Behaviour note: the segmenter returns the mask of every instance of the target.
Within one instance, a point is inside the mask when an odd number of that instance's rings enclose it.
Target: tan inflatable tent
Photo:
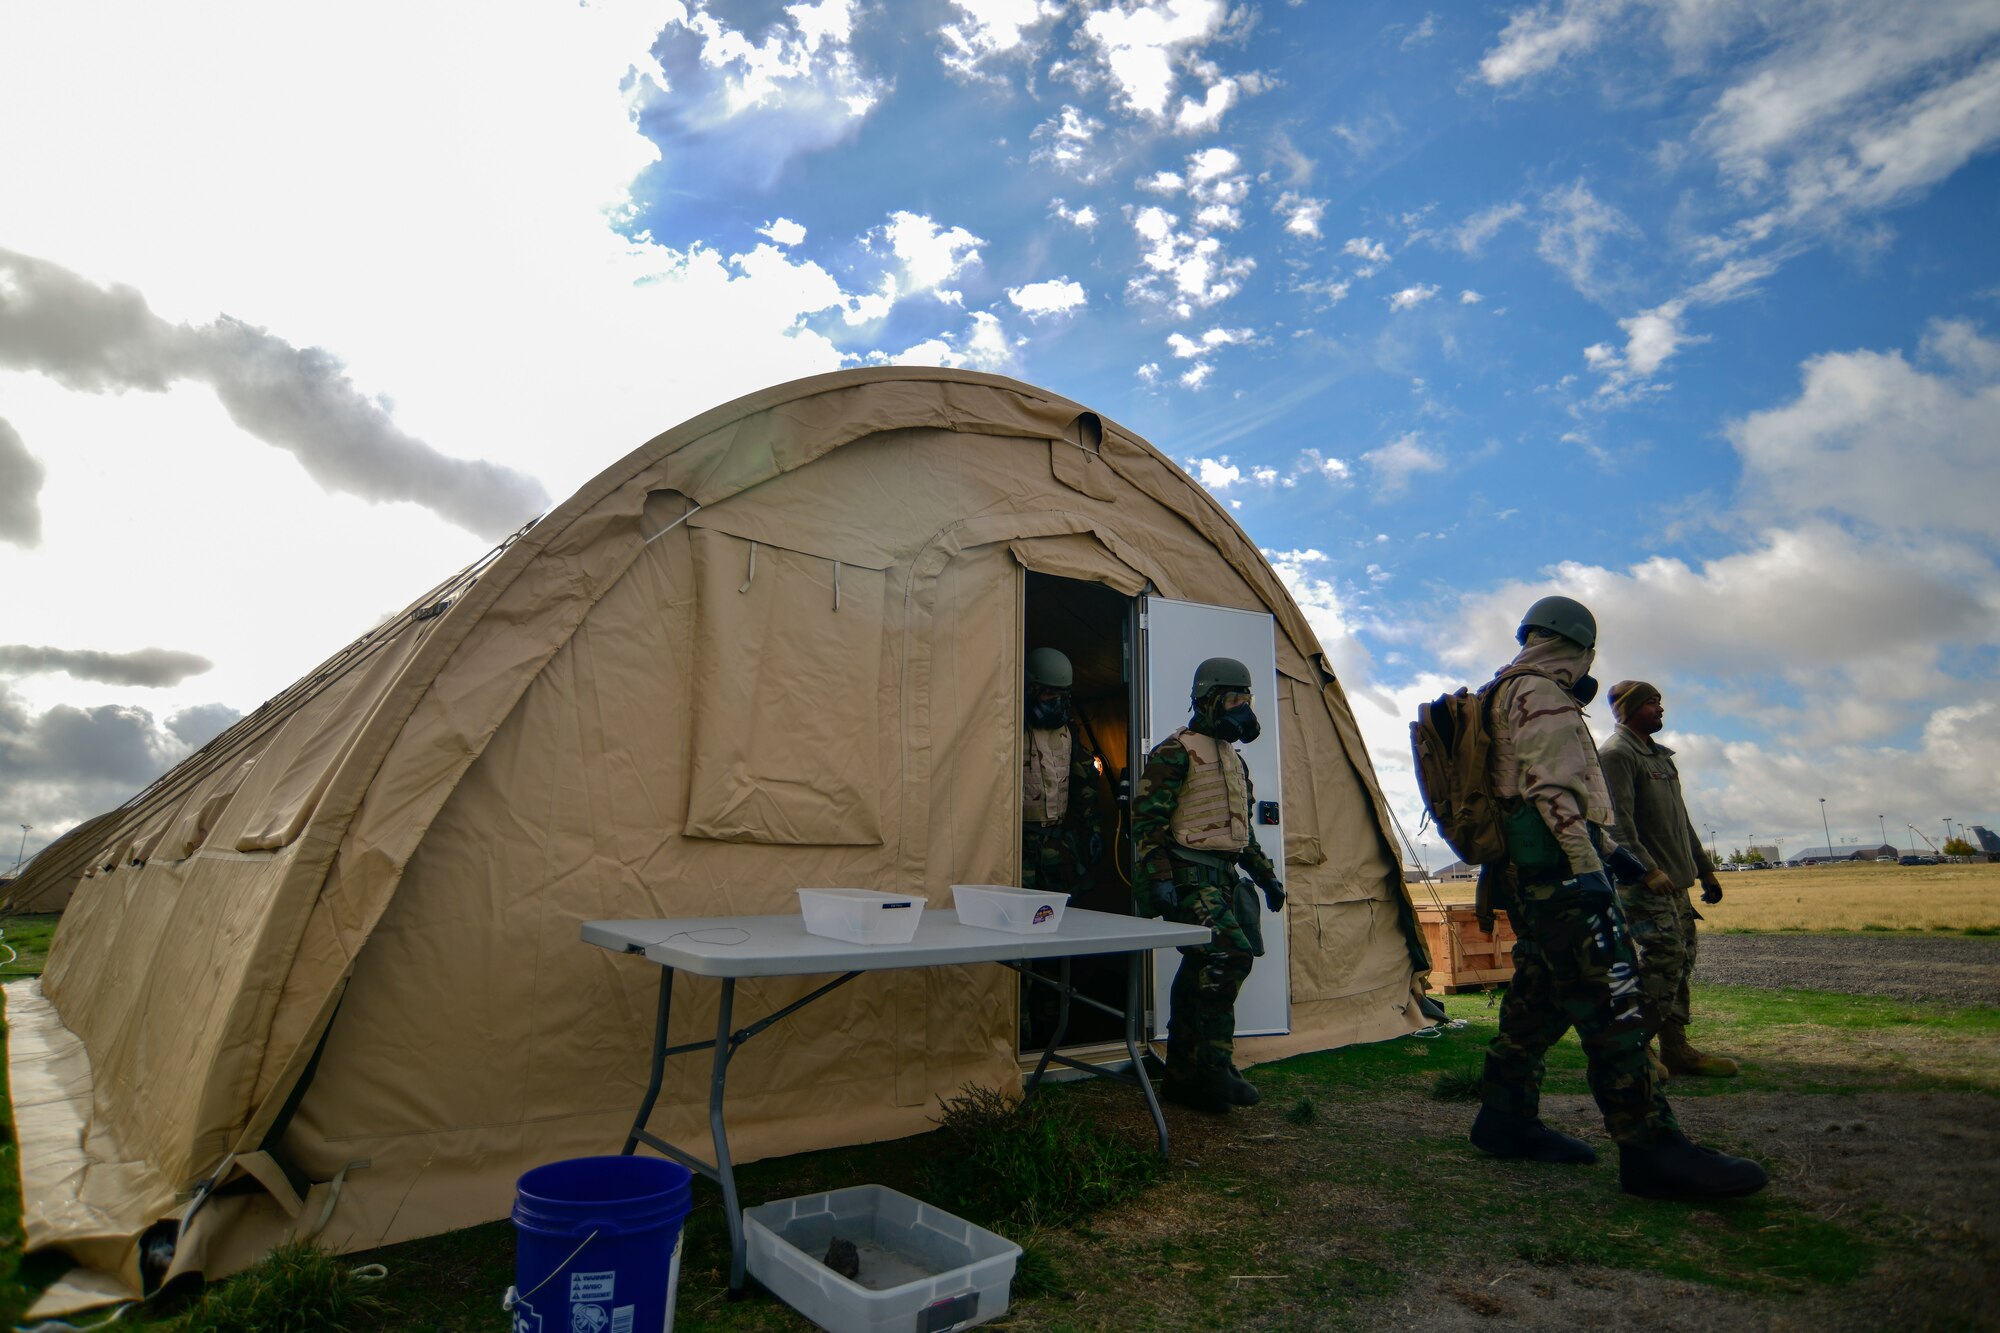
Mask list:
[[[917,887],[943,905],[951,882],[1008,882],[1018,873],[1021,674],[1027,639],[1065,645],[1077,661],[1078,699],[1118,780],[1138,756],[1127,631],[1148,596],[1260,613],[1275,647],[1275,697],[1260,706],[1282,735],[1290,1033],[1247,1042],[1248,1060],[1393,1036],[1423,1025],[1415,1000],[1427,967],[1369,759],[1318,643],[1268,563],[1218,504],[1152,446],[1056,395],[998,376],[884,367],[779,385],[708,412],[648,442],[493,553],[236,725],[127,806],[77,884],[42,980],[6,991],[30,1247],[63,1246],[84,1266],[44,1309],[137,1288],[139,1238],[215,1185],[180,1240],[174,1270],[234,1271],[295,1231],[355,1251],[504,1216],[519,1172],[551,1158],[618,1150],[643,1089],[658,970],[579,943],[579,922],[599,918],[796,911],[796,885]],[[940,1098],[969,1083],[1018,1087],[1021,1018],[1011,971],[982,967],[871,974],[774,1029],[738,1065],[730,1092],[738,1159],[920,1133]],[[698,1138],[706,1079],[672,1083],[654,1128]],[[676,1040],[712,1031],[714,988],[691,987],[674,1009]],[[747,983],[737,1012],[755,1017],[817,983]]]

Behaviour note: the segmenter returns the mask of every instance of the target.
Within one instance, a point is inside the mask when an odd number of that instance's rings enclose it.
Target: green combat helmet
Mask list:
[[[1558,595],[1541,598],[1529,608],[1517,631],[1517,642],[1525,643],[1530,629],[1543,629],[1570,639],[1585,648],[1594,648],[1596,634],[1596,624],[1593,614],[1577,600]]]
[[[1048,647],[1041,647],[1030,651],[1027,656],[1025,673],[1028,684],[1056,689],[1070,689],[1073,684],[1073,669],[1070,660],[1061,651]]]
[[[1225,657],[1213,657],[1200,663],[1193,676],[1192,700],[1198,703],[1211,689],[1220,688],[1247,691],[1252,691],[1252,679],[1248,667],[1239,660]]]

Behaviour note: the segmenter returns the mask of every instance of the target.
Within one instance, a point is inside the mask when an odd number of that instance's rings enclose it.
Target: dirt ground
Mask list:
[[[1359,1326],[1448,1330],[1568,1327],[1668,1330],[1794,1330],[1823,1333],[1894,1328],[2000,1329],[2000,1100],[1980,1091],[1842,1096],[1750,1095],[1680,1099],[1675,1108],[1692,1139],[1710,1136],[1741,1146],[1771,1166],[1773,1192],[1789,1196],[1823,1219],[1855,1222],[1885,1241],[1908,1241],[1855,1283],[1774,1299],[1627,1270],[1537,1267],[1468,1257],[1427,1287],[1421,1283],[1364,1312]],[[1705,982],[1798,987],[1964,1004],[2000,1004],[2000,939],[1852,936],[1705,936],[1696,977]],[[1548,1098],[1544,1118],[1607,1147],[1588,1098]],[[1466,1119],[1462,1108],[1438,1107],[1433,1112],[1448,1134]],[[1595,1170],[1617,1169],[1610,1152]]]
[[[1775,1297],[1628,1269],[1528,1261],[1443,1230],[1421,1248],[1383,1240],[1426,1212],[1424,1200],[1385,1189],[1363,1169],[1342,1173],[1300,1161],[1298,1175],[1324,1180],[1290,1216],[1272,1247],[1295,1257],[1346,1256],[1404,1276],[1396,1294],[1317,1314],[1308,1301],[1256,1326],[1307,1329],[1616,1329],[1873,1333],[1881,1329],[2000,1329],[2000,1101],[1989,1090],[1848,1094],[1749,1093],[1676,1099],[1676,1111],[1692,1140],[1722,1143],[1764,1161],[1772,1173],[1771,1195],[1879,1245],[1873,1268],[1848,1283],[1813,1285]],[[1800,985],[1909,999],[1935,988],[1926,977],[1939,958],[1984,967],[1991,941],[1893,941],[1856,935],[1831,939],[1757,937],[1758,963],[1737,971],[1716,951],[1716,973],[1754,985]],[[1880,1050],[1792,1036],[1787,1047],[1753,1047],[1741,1053],[1773,1070],[1780,1061],[1828,1071],[1848,1062],[1861,1072],[1880,1061],[1937,1075],[1970,1057],[1987,1068],[1991,1054],[1941,1042],[1914,1027],[1880,1034]],[[1302,1152],[1313,1135],[1290,1129],[1266,1109],[1220,1121],[1170,1109],[1175,1157],[1193,1163],[1269,1153],[1279,1175],[1290,1138]],[[1200,1234],[1215,1198],[1167,1181],[1149,1193],[1143,1206],[1096,1220],[1102,1241],[1131,1256],[1148,1254],[1148,1242]],[[1473,1114],[1468,1104],[1398,1098],[1342,1104],[1334,1114],[1359,1133],[1461,1139]],[[1024,1330],[1135,1327],[1116,1290],[1053,1309],[1044,1302],[1009,1318]],[[1545,1167],[1605,1174],[1604,1190],[1616,1189],[1617,1157],[1588,1096],[1549,1095],[1543,1118],[1594,1143],[1602,1156],[1596,1167]],[[1176,1304],[1170,1272],[1157,1282],[1135,1273],[1132,1306],[1146,1311],[1145,1327],[1204,1327],[1200,1310]],[[1492,1172],[1515,1168],[1468,1157],[1438,1165],[1424,1190],[1491,1192]],[[1747,975],[1752,967],[1771,967],[1791,983]],[[1239,1219],[1207,1219],[1240,1235]]]
[[[1711,1286],[1625,1270],[1544,1267],[1469,1258],[1426,1289],[1420,1284],[1362,1314],[1360,1326],[1452,1330],[1555,1327],[1675,1330],[1798,1330],[1818,1333],[1905,1328],[2000,1328],[1992,1294],[2000,1262],[2000,1143],[2000,1104],[1985,1094],[1861,1095],[1853,1098],[1735,1097],[1683,1101],[1677,1109],[1692,1138],[1715,1136],[1741,1144],[1772,1166],[1774,1192],[1788,1194],[1824,1219],[1873,1215],[1870,1231],[1931,1241],[1914,1254],[1902,1251],[1853,1284],[1778,1298],[1746,1296]],[[1585,1098],[1549,1099],[1546,1118],[1574,1130],[1595,1121],[1595,1109]],[[1462,1124],[1465,1113],[1444,1108],[1446,1118]],[[1594,1170],[1616,1170],[1610,1155]]]

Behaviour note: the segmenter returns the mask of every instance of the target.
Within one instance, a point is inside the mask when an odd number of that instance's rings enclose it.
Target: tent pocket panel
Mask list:
[[[879,700],[887,574],[695,528],[690,532],[697,586],[690,726],[692,754],[686,835],[734,842],[810,845],[873,845],[882,842],[878,767],[882,727]]]

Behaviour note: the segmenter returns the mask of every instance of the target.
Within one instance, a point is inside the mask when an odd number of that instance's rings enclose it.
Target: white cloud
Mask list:
[[[789,219],[780,217],[763,227],[757,229],[758,234],[764,235],[780,246],[794,247],[803,242],[807,233],[806,227]]]
[[[1436,284],[1416,284],[1397,291],[1385,299],[1392,310],[1397,311],[1410,309],[1435,297],[1439,289]]]
[[[1040,32],[1064,13],[1064,6],[1052,0],[951,0],[958,17],[938,30],[943,44],[939,54],[943,65],[957,75],[973,78],[990,77],[986,66],[1001,58],[1031,58],[1036,49]]]
[[[1592,48],[1603,35],[1608,21],[1624,8],[1623,0],[1567,0],[1558,13],[1549,2],[1515,12],[1499,35],[1498,44],[1485,54],[1479,65],[1480,76],[1491,86],[1502,87],[1550,70],[1567,55]]]
[[[1745,493],[1789,509],[1829,507],[1883,528],[1913,533],[1955,531],[1990,543],[1997,529],[1994,500],[2000,491],[2000,342],[1985,337],[1965,321],[1940,321],[1933,323],[1920,351],[1934,371],[1910,364],[1899,350],[1826,353],[1804,363],[1799,395],[1792,401],[1730,423],[1725,432],[1743,460]]]
[[[1161,372],[1160,367],[1157,362],[1149,362],[1141,365],[1135,372],[1140,380],[1149,385],[1156,384]]]
[[[987,243],[960,226],[943,229],[929,216],[897,210],[885,230],[892,251],[903,264],[910,292],[919,292],[938,288],[968,267],[981,261],[978,247]]]
[[[1225,455],[1218,458],[1197,458],[1185,460],[1186,469],[1207,489],[1214,491],[1222,491],[1242,481],[1244,475],[1240,467],[1230,462],[1229,456]]]
[[[1224,77],[1209,85],[1202,100],[1183,98],[1175,119],[1175,129],[1181,133],[1190,134],[1211,131],[1219,125],[1223,115],[1238,101],[1240,84],[1235,79]]]
[[[1445,462],[1441,455],[1423,444],[1417,432],[1408,432],[1382,447],[1362,454],[1362,461],[1370,466],[1377,483],[1377,493],[1386,497],[1406,490],[1411,479],[1417,474],[1443,470]]]
[[[1177,67],[1185,56],[1221,32],[1229,12],[1225,0],[1142,0],[1090,12],[1081,29],[1114,87],[1118,104],[1150,120],[1162,120],[1179,80]]]
[[[1351,238],[1345,242],[1342,249],[1343,253],[1359,259],[1370,266],[1378,266],[1389,262],[1390,256],[1383,244],[1368,237],[1363,236]]]
[[[1478,305],[1485,299],[1476,291],[1467,289],[1460,292],[1459,301],[1461,305]]]
[[[1291,235],[1317,240],[1322,235],[1320,224],[1327,206],[1327,201],[1287,191],[1281,194],[1273,210],[1285,218],[1284,230]]]
[[[1255,267],[1254,259],[1229,257],[1220,241],[1199,224],[1182,231],[1177,216],[1151,204],[1130,213],[1132,225],[1142,242],[1142,270],[1127,285],[1136,298],[1162,303],[1182,317],[1230,298],[1240,290],[1242,281]],[[1213,193],[1218,185],[1227,187],[1230,178],[1198,184],[1195,190]]]
[[[1538,255],[1567,276],[1574,288],[1588,297],[1601,291],[1599,268],[1605,243],[1615,238],[1640,236],[1640,231],[1620,211],[1598,199],[1581,178],[1564,188],[1544,195],[1537,247]]]
[[[1098,178],[1102,169],[1090,153],[1096,137],[1104,128],[1103,123],[1072,105],[1064,105],[1056,115],[1036,127],[1030,134],[1036,145],[1030,156],[1032,161],[1045,162],[1088,183]]]
[[[1329,130],[1346,148],[1352,157],[1358,161],[1370,156],[1401,132],[1401,126],[1394,116],[1386,113],[1363,117],[1357,120],[1343,120],[1328,126]]]
[[[1316,475],[1330,482],[1339,483],[1349,482],[1352,477],[1352,467],[1343,458],[1323,456],[1320,450],[1309,448],[1302,451],[1294,465],[1294,476]]]
[[[1520,220],[1527,214],[1526,206],[1518,200],[1490,207],[1471,216],[1452,233],[1454,242],[1463,253],[1473,256],[1479,255],[1488,241],[1509,223]]]
[[[1400,45],[1402,49],[1408,50],[1426,43],[1435,36],[1439,29],[1438,15],[1433,12],[1427,12],[1422,20],[1401,39]]]
[[[1099,220],[1099,216],[1093,207],[1087,205],[1073,210],[1067,207],[1063,199],[1059,198],[1052,201],[1051,210],[1053,215],[1087,232],[1093,231]]]
[[[1179,193],[1186,188],[1186,181],[1179,173],[1167,170],[1161,170],[1137,182],[1138,189],[1165,196]]]
[[[1087,298],[1084,288],[1079,284],[1064,277],[1007,289],[1006,295],[1015,306],[1032,319],[1059,314],[1067,314],[1086,304]]]
[[[962,367],[992,372],[1007,372],[1015,368],[1015,352],[998,318],[987,312],[976,311],[971,314],[969,324],[955,337],[940,335],[926,339],[895,355],[873,354],[869,359],[878,363],[946,367]]]
[[[1618,322],[1627,339],[1622,352],[1604,343],[1595,344],[1583,350],[1588,367],[1605,377],[1598,390],[1599,396],[1616,397],[1636,387],[1645,388],[1682,347],[1707,341],[1706,336],[1690,335],[1683,325],[1687,302],[1676,299]]]

